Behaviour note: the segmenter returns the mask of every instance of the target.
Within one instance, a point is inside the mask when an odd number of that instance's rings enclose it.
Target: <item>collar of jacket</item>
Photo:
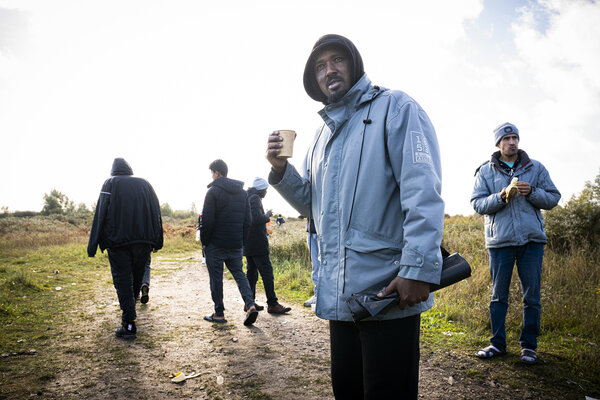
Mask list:
[[[494,167],[495,169],[504,174],[509,176],[518,175],[524,171],[532,165],[531,161],[527,154],[524,150],[518,150],[518,163],[516,163],[516,169],[506,169],[506,164],[500,163],[500,151],[497,151],[492,154],[490,162]]]
[[[218,187],[230,193],[235,193],[243,190],[244,182],[236,180],[225,177],[219,177],[207,185],[207,188],[210,188],[214,186]]]
[[[247,189],[248,197],[250,197],[252,195],[256,195],[260,197],[260,191],[253,187],[251,187]]]
[[[372,85],[371,81],[365,73],[361,78],[338,102],[328,105],[319,111],[319,114],[328,126],[333,133],[348,120],[356,110],[366,103],[372,100],[383,89]]]

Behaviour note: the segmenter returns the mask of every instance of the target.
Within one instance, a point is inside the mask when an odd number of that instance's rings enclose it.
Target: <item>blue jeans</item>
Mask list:
[[[489,307],[492,333],[491,344],[502,351],[506,351],[506,343],[505,320],[507,312],[509,291],[513,269],[516,261],[518,275],[520,280],[523,294],[523,327],[520,338],[520,347],[535,350],[537,346],[537,338],[540,332],[540,319],[541,311],[540,294],[541,278],[544,244],[530,242],[524,245],[489,249],[491,278],[493,283],[493,290],[491,302]]]
[[[151,261],[151,257],[150,255],[146,264],[144,274],[142,280],[142,285],[150,286],[150,281]]]
[[[223,291],[223,264],[225,263],[235,280],[246,307],[249,308],[254,305],[254,300],[251,289],[246,276],[243,271],[242,249],[231,249],[219,248],[211,244],[206,247],[206,263],[209,274],[211,294],[214,304],[215,316],[224,316]]]

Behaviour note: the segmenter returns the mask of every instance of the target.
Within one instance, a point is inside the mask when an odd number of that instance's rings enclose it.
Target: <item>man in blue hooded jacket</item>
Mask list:
[[[133,176],[132,167],[122,158],[115,158],[111,172],[111,177],[104,182],[96,207],[87,250],[89,257],[95,257],[98,245],[103,252],[107,248],[114,286],[117,293],[122,314],[122,323],[115,333],[118,338],[135,339],[137,330],[135,323],[136,315],[135,300],[140,292],[145,268],[152,251],[157,251],[163,247],[163,232],[159,201],[150,183],[144,179]]]
[[[515,261],[523,292],[523,314],[524,322],[520,339],[522,363],[532,364],[537,362],[537,339],[539,335],[541,310],[540,297],[541,277],[544,245],[547,241],[541,209],[549,210],[557,205],[561,196],[551,179],[547,170],[540,162],[530,159],[526,152],[519,149],[520,137],[518,127],[507,122],[498,126],[494,131],[495,144],[499,150],[492,154],[491,159],[478,167],[471,203],[476,212],[485,216],[485,239],[489,254],[490,271],[493,284],[492,298],[489,306],[492,334],[489,346],[478,351],[476,355],[481,358],[489,358],[506,354],[505,319],[508,307],[508,298],[511,279]]]
[[[414,99],[402,92],[374,86],[364,72],[362,59],[353,42],[339,35],[325,35],[316,42],[305,66],[304,85],[309,97],[326,105],[319,113],[324,122],[307,153],[304,167],[299,173],[286,159],[278,157],[282,139],[275,131],[268,138],[267,159],[273,166],[268,181],[302,214],[314,219],[318,238],[321,263],[316,286],[316,315],[330,321],[331,367],[333,393],[338,399],[387,398],[417,399],[418,391],[420,313],[433,306],[433,297],[429,292],[430,283],[439,283],[442,261],[440,247],[444,218],[444,205],[441,195],[441,162],[435,131],[427,115]],[[380,297],[398,291],[401,303],[378,316],[355,323],[345,300],[351,295],[368,289],[380,291]]]

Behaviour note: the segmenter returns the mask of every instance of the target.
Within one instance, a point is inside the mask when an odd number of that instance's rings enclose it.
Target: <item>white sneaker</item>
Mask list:
[[[302,304],[306,307],[310,307],[314,304],[316,304],[316,300],[317,300],[315,296],[313,294],[313,296]]]

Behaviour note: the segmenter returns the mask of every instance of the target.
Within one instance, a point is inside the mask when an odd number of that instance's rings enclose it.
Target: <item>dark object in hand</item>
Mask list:
[[[397,292],[381,298],[376,295],[381,291],[368,291],[353,294],[345,300],[351,312],[354,322],[357,322],[369,317],[379,315],[386,310],[399,303],[399,296]],[[471,276],[471,269],[469,264],[460,254],[456,253],[450,255],[446,250],[442,248],[443,262],[440,284],[430,284],[430,291],[433,292],[458,282]]]

